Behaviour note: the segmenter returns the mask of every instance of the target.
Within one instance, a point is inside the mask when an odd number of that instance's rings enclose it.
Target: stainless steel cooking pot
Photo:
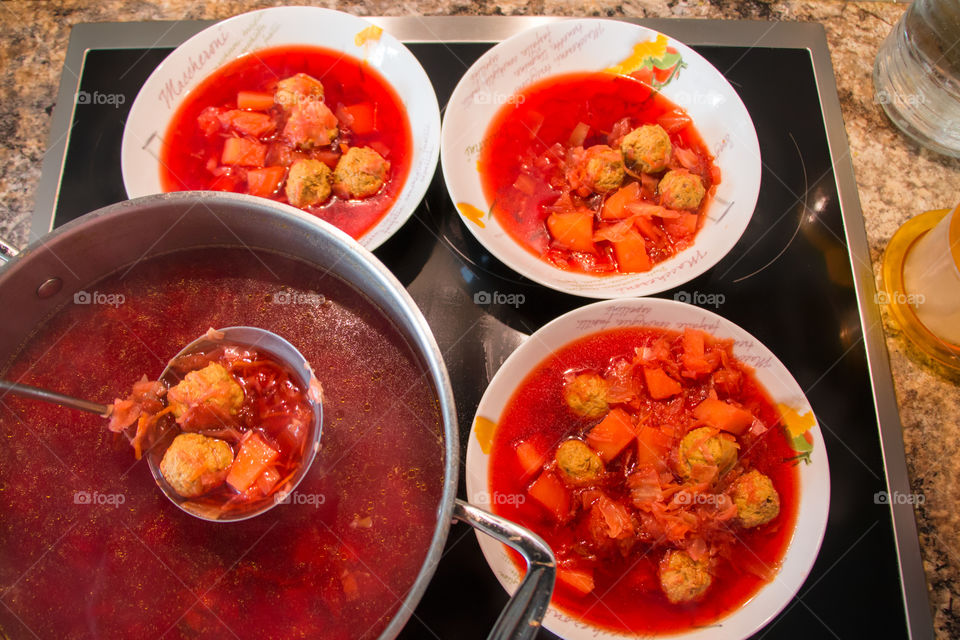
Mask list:
[[[249,196],[208,192],[181,192],[138,198],[91,212],[38,240],[0,268],[0,302],[7,311],[0,316],[0,363],[9,362],[35,330],[86,287],[125,266],[153,256],[204,246],[241,246],[285,254],[325,270],[352,284],[374,302],[402,333],[428,373],[441,409],[445,447],[443,491],[430,548],[413,587],[380,638],[394,638],[410,617],[438,565],[453,518],[463,521],[515,548],[528,562],[526,577],[498,619],[489,638],[533,638],[549,602],[555,576],[554,555],[542,539],[526,529],[457,499],[459,460],[458,425],[452,389],[440,351],[423,315],[401,284],[378,259],[341,231],[292,207]]]

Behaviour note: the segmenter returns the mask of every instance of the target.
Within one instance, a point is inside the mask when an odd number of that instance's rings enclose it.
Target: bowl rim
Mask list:
[[[208,38],[218,30],[242,28],[251,22],[255,24],[265,16],[280,16],[286,21],[312,20],[326,25],[325,17],[354,23],[357,32],[370,28],[381,29],[376,42],[385,44],[401,58],[417,84],[416,95],[427,102],[423,114],[418,114],[416,122],[424,124],[427,132],[421,159],[418,153],[409,106],[394,82],[381,71],[383,77],[397,95],[406,111],[412,142],[410,167],[399,194],[380,220],[355,240],[370,251],[375,250],[407,223],[422,201],[429,187],[439,161],[441,125],[440,109],[432,83],[421,63],[405,44],[384,29],[363,17],[334,9],[300,5],[271,7],[241,13],[213,23],[179,44],[148,76],[134,98],[122,134],[120,160],[122,180],[127,197],[131,199],[164,192],[137,188],[134,176],[139,169],[134,156],[139,141],[133,141],[133,123],[141,122],[140,112],[145,108],[145,96],[149,90],[158,88],[162,76],[182,52]],[[179,96],[169,109],[169,115],[156,132],[161,135],[166,131],[179,107],[195,88],[224,65],[220,65],[191,79],[187,91]],[[282,29],[270,38],[280,38],[280,41],[255,48],[246,48],[223,63],[231,62],[241,56],[272,48],[297,44],[284,38]],[[300,43],[304,45],[328,48],[359,59],[359,57],[321,42]],[[406,199],[410,205],[394,218],[390,217],[400,199]],[[151,153],[157,161],[149,166],[159,170],[160,158]]]
[[[463,75],[452,92],[444,113],[441,131],[440,161],[443,178],[450,200],[461,222],[481,245],[502,263],[518,274],[543,286],[562,292],[587,298],[606,299],[652,295],[684,284],[706,272],[730,254],[749,225],[758,202],[762,176],[762,159],[755,125],[739,94],[716,67],[688,45],[668,35],[646,26],[620,20],[599,18],[569,18],[535,25],[497,43],[477,59]],[[749,195],[741,209],[749,212],[733,232],[717,227],[716,232],[727,237],[725,250],[715,251],[685,271],[680,278],[671,278],[663,273],[691,257],[690,251],[696,248],[696,242],[685,250],[656,265],[648,272],[602,275],[587,274],[559,269],[548,264],[522,247],[504,229],[503,234],[521,250],[512,255],[504,251],[497,242],[488,242],[486,231],[467,221],[457,206],[458,201],[452,177],[453,156],[450,119],[455,111],[448,106],[463,100],[466,82],[474,71],[537,31],[574,28],[581,23],[585,31],[599,24],[607,25],[648,39],[663,36],[671,46],[682,52],[685,59],[694,59],[714,72],[731,97],[730,106],[747,125],[747,139],[743,140],[751,157],[755,158],[750,176]],[[656,274],[647,285],[633,287],[631,283]],[[544,76],[534,82],[540,82],[551,76]],[[675,103],[686,110],[686,105]],[[491,124],[488,119],[484,130]]]
[[[559,348],[590,335],[611,329],[644,325],[637,323],[620,324],[613,321],[577,330],[575,336],[565,338],[559,346],[557,332],[570,333],[568,326],[599,311],[609,311],[611,319],[618,309],[650,307],[669,314],[678,309],[697,316],[700,321],[718,322],[721,337],[752,341],[751,350],[768,358],[777,383],[796,391],[798,395],[790,397],[793,408],[800,413],[807,411],[814,417],[814,426],[809,429],[817,459],[814,464],[798,466],[799,486],[796,522],[776,577],[761,587],[738,607],[705,628],[662,634],[678,640],[712,640],[748,637],[764,627],[788,605],[806,581],[816,561],[826,533],[830,503],[830,480],[829,461],[822,433],[811,405],[796,380],[775,354],[759,340],[737,324],[709,310],[679,301],[657,298],[627,298],[594,302],[565,313],[546,324],[529,336],[506,360],[493,377],[480,400],[471,426],[464,466],[468,502],[489,508],[482,498],[490,492],[490,455],[483,452],[477,433],[478,419],[483,418],[496,424],[520,383]],[[569,640],[633,638],[637,635],[583,621],[551,603],[543,623],[548,630]],[[477,535],[486,562],[504,589],[512,595],[518,584],[517,576],[498,570],[506,550],[501,544]],[[756,613],[746,608],[752,604],[755,609],[758,597],[777,583],[784,587],[772,606]],[[778,580],[789,560],[792,572],[785,584]],[[738,624],[737,629],[723,628],[730,620]],[[802,529],[811,535],[797,535]],[[753,618],[744,617],[745,608]],[[776,403],[780,399],[771,395],[771,400]],[[692,322],[677,320],[678,325]],[[761,382],[769,395],[770,390]]]

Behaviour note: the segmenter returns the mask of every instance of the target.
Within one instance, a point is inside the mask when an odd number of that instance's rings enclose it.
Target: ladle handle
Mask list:
[[[527,563],[526,575],[497,620],[487,640],[530,640],[538,633],[542,619],[548,607],[553,590],[556,574],[555,558],[553,552],[543,539],[529,530],[508,520],[457,499],[454,508],[454,517],[491,536],[520,553]]]
[[[7,392],[26,397],[56,404],[97,414],[106,417],[110,411],[109,406],[96,403],[23,384],[0,379],[0,391]]]

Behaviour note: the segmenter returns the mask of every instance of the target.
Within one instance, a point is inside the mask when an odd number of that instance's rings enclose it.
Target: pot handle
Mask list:
[[[551,598],[556,574],[555,555],[542,538],[522,526],[458,499],[454,507],[454,518],[463,522],[509,546],[521,554],[527,562],[527,572],[518,588],[497,620],[486,640],[530,640],[536,635]]]
[[[7,242],[0,236],[0,266],[8,262],[18,254],[19,252],[13,245]]]

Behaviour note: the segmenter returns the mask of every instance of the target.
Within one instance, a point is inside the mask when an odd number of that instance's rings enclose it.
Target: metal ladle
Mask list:
[[[112,409],[111,405],[105,405],[43,389],[11,381],[0,379],[0,390],[16,395],[97,414],[103,417],[108,417]]]
[[[278,504],[283,503],[307,474],[319,448],[322,425],[322,409],[321,402],[312,398],[309,392],[316,381],[309,363],[299,351],[285,339],[270,331],[253,327],[238,326],[224,328],[209,332],[189,344],[170,360],[159,379],[169,388],[179,383],[182,377],[172,365],[181,357],[193,354],[209,352],[226,344],[253,348],[271,355],[287,367],[307,394],[313,414],[313,419],[308,427],[307,442],[299,468],[296,473],[288,482],[288,488],[266,499],[252,503],[248,508],[238,508],[225,513],[215,505],[180,496],[167,483],[160,470],[160,464],[167,447],[180,430],[169,424],[145,455],[152,474],[158,486],[168,498],[182,510],[198,518],[213,522],[226,522],[246,520],[266,512]]]
[[[254,502],[248,509],[241,508],[225,513],[212,505],[182,497],[171,488],[160,471],[160,463],[170,443],[180,430],[172,425],[166,427],[145,455],[152,474],[158,486],[168,499],[190,515],[212,522],[240,521],[262,514],[285,500],[307,474],[318,450],[322,426],[322,403],[312,398],[309,392],[315,379],[308,362],[294,346],[277,334],[260,328],[239,326],[215,330],[191,342],[169,361],[159,378],[169,388],[178,384],[182,378],[172,365],[180,358],[187,355],[207,352],[227,344],[253,348],[271,355],[288,367],[307,394],[313,414],[307,437],[308,441],[298,471],[289,481],[289,488],[272,496],[270,500]],[[112,409],[112,405],[105,405],[18,383],[0,379],[0,390],[18,395],[85,411],[108,417]]]

